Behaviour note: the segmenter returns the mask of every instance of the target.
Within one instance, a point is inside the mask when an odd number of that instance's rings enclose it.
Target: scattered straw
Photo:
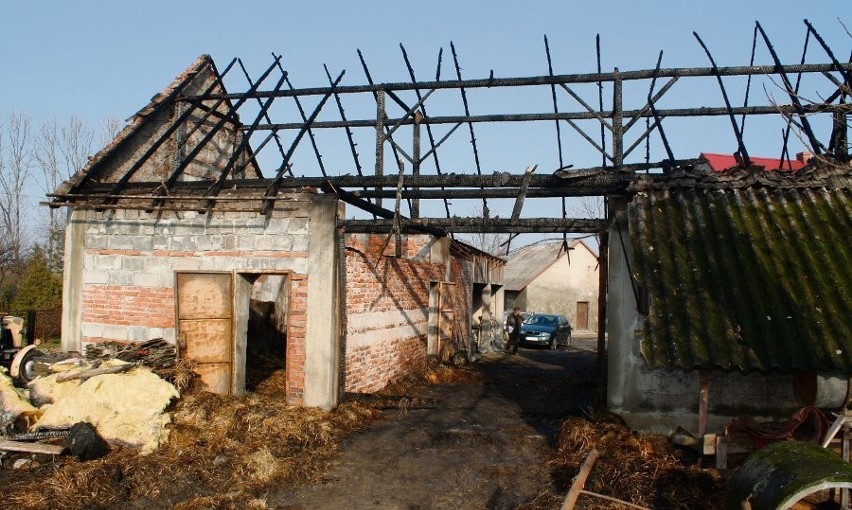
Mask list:
[[[617,417],[601,414],[590,419],[571,417],[563,423],[558,436],[558,453],[552,464],[559,485],[567,489],[583,461],[593,447],[601,454],[586,484],[586,490],[613,497],[642,506],[671,509],[691,509],[718,508],[720,504],[721,478],[715,470],[696,467],[697,458],[694,453],[674,446],[664,436],[633,434]],[[584,496],[582,509],[611,508],[613,504]]]

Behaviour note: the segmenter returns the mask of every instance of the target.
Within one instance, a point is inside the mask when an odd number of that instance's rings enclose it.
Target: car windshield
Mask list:
[[[534,315],[526,321],[529,324],[538,325],[553,326],[557,325],[557,319],[555,316],[541,315]]]

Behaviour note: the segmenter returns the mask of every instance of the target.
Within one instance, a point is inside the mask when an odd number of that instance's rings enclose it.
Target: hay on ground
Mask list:
[[[633,433],[617,417],[603,414],[589,419],[577,417],[567,419],[562,425],[558,435],[558,452],[553,464],[559,483],[566,491],[589,452],[596,447],[600,455],[585,485],[586,490],[613,497],[638,505],[652,508],[685,509],[719,508],[722,479],[716,470],[698,468],[696,454],[671,444],[666,437],[659,435],[642,435]],[[612,503],[583,495],[583,508],[612,508]]]

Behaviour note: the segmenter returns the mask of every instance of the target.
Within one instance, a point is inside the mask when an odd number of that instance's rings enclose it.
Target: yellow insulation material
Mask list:
[[[140,447],[143,454],[150,453],[169,438],[166,426],[170,421],[170,417],[164,410],[173,398],[178,398],[179,394],[175,387],[145,368],[139,367],[124,373],[99,375],[82,382],[74,380],[60,383],[55,382],[56,375],[48,376],[44,384],[45,391],[53,393],[55,403],[42,406],[43,415],[33,429],[68,426],[81,421],[87,421],[93,424],[101,436],[107,441]]]
[[[11,422],[23,419],[29,425],[36,421],[41,413],[37,408],[30,404],[24,392],[14,387],[12,380],[7,374],[5,369],[0,369],[0,412],[5,415],[4,420],[7,419]]]

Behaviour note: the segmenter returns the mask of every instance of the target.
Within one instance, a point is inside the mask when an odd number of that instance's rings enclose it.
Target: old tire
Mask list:
[[[28,346],[20,351],[13,360],[10,374],[24,384],[28,383],[33,380],[36,376],[34,368],[36,358],[43,356],[44,354],[32,346]]]

